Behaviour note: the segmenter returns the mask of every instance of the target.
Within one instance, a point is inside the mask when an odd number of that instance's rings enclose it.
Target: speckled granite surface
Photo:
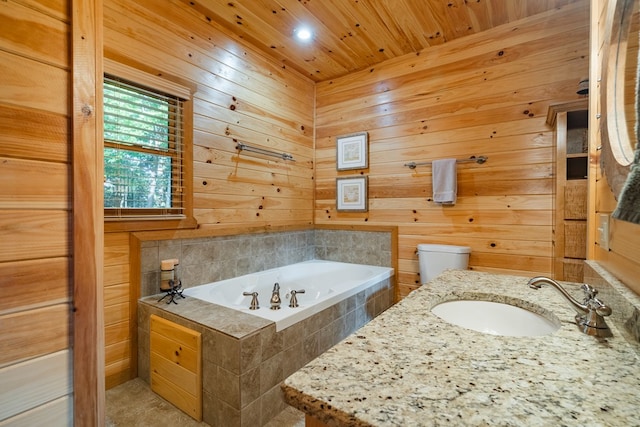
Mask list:
[[[329,425],[424,426],[453,425],[478,426],[623,426],[640,425],[640,357],[609,320],[614,336],[607,339],[598,339],[581,333],[573,322],[575,312],[559,293],[547,285],[536,291],[525,286],[529,278],[465,271],[448,271],[421,288],[288,378],[282,386],[287,403]],[[509,302],[555,318],[561,322],[561,328],[554,334],[540,337],[512,337],[487,335],[448,324],[431,313],[430,308],[440,302],[452,299],[479,299]],[[568,285],[567,290],[577,299],[582,300],[581,291]]]

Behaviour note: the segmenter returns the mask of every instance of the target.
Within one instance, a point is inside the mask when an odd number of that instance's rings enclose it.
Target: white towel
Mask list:
[[[457,184],[456,159],[443,159],[441,160],[434,160],[432,163],[432,175],[433,197],[434,202],[453,205],[456,201],[457,191]]]

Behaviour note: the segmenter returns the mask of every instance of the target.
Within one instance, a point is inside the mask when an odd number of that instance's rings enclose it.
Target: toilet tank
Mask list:
[[[420,269],[421,284],[425,284],[446,269],[467,269],[468,265],[469,255],[472,248],[465,246],[443,245],[435,244],[418,244],[418,253]]]

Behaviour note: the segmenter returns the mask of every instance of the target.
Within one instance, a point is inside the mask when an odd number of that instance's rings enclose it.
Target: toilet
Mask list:
[[[421,284],[425,284],[438,275],[443,271],[447,269],[467,269],[468,265],[469,255],[472,248],[465,246],[460,246],[433,244],[421,244],[417,245],[420,269]]]

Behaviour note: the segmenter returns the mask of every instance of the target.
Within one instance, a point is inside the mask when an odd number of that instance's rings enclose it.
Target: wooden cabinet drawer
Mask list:
[[[202,420],[202,389],[201,334],[155,315],[150,316],[150,358],[151,386],[152,390],[198,421]]]
[[[570,258],[586,259],[586,240],[587,228],[586,221],[564,221],[564,257]]]
[[[568,180],[566,183],[565,189],[564,218],[567,219],[587,219],[587,180]]]
[[[563,280],[580,283],[583,282],[584,270],[584,261],[577,259],[563,259],[563,268],[564,278]]]

